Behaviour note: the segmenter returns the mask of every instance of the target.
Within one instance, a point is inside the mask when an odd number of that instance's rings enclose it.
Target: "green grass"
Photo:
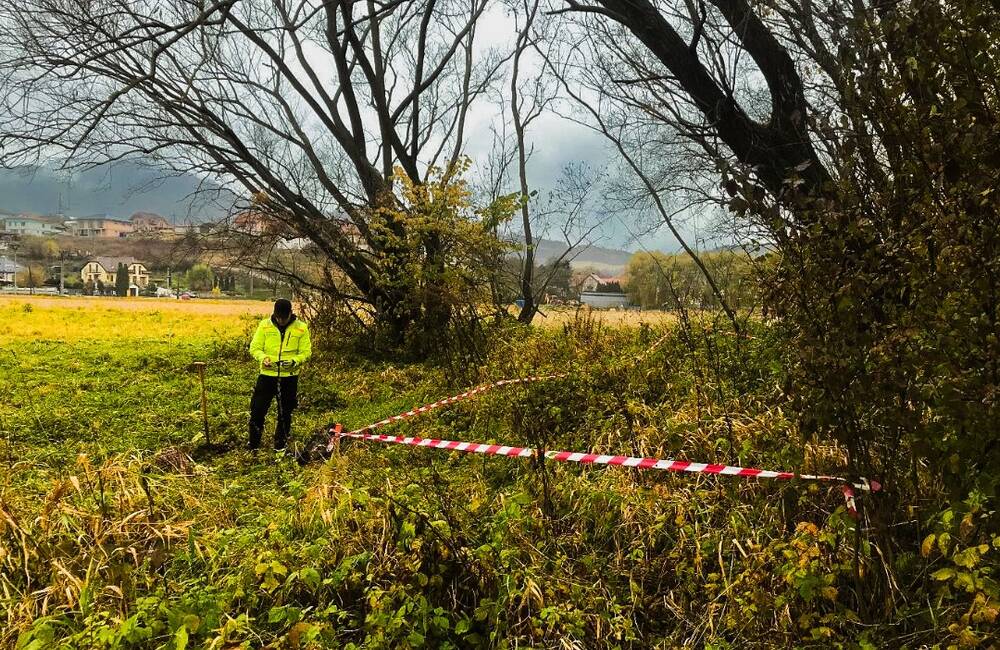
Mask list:
[[[524,647],[668,648],[686,644],[725,647],[889,644],[904,626],[914,643],[949,638],[939,622],[969,606],[958,600],[941,600],[935,612],[902,607],[886,616],[884,627],[858,623],[853,533],[838,492],[823,487],[544,463],[353,441],[331,461],[301,467],[288,457],[242,451],[255,368],[246,353],[251,322],[234,314],[224,326],[186,323],[187,337],[170,337],[155,316],[139,313],[132,324],[144,335],[119,342],[104,329],[98,337],[6,338],[0,364],[0,648],[409,648]],[[795,469],[808,457],[809,469],[838,472],[841,458],[832,444],[805,456],[793,427],[775,402],[775,343],[762,328],[740,354],[715,341],[725,359],[706,359],[709,348],[689,349],[675,336],[642,365],[634,362],[655,334],[582,321],[563,332],[514,330],[478,369],[481,381],[555,371],[569,371],[568,380],[504,389],[392,428],[395,433],[561,449],[640,454]],[[337,420],[351,429],[456,392],[441,367],[430,364],[392,364],[330,352],[318,354],[303,374],[294,430],[299,441]],[[211,434],[221,450],[203,447],[199,384],[188,365],[206,360]],[[70,317],[50,308],[16,312],[23,328],[41,331]],[[860,568],[871,573],[873,548],[866,543],[859,548]],[[905,575],[921,575],[926,564],[910,555]]]

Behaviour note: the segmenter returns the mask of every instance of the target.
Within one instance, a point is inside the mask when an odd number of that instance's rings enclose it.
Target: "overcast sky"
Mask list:
[[[119,217],[127,217],[137,211],[155,212],[180,223],[192,217],[199,220],[221,216],[222,210],[204,203],[192,204],[191,195],[197,185],[197,178],[191,177],[158,179],[157,173],[133,164],[119,164],[113,167],[71,176],[45,169],[30,174],[0,169],[0,211],[51,214],[61,211],[68,215],[108,214]],[[543,192],[555,186],[566,165],[584,163],[596,169],[605,169],[616,164],[615,156],[602,136],[585,127],[548,112],[533,123],[529,135],[533,145],[528,172],[531,185]],[[646,248],[673,251],[680,248],[665,227],[649,232],[655,221],[651,215],[637,228],[633,214],[624,225],[615,215],[597,215],[604,220],[604,237],[598,245],[633,250]],[[499,99],[483,98],[471,114],[467,132],[466,152],[474,161],[486,159],[494,137],[489,127],[499,119]],[[494,8],[482,20],[477,37],[482,48],[509,48],[514,34],[514,24],[500,8]],[[642,232],[639,243],[633,240],[629,233]],[[686,238],[692,233],[692,225],[683,227]]]

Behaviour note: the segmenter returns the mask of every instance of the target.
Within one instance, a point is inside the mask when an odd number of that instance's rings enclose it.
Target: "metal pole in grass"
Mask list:
[[[208,417],[207,412],[207,397],[205,385],[205,372],[206,362],[198,361],[192,364],[198,373],[201,387],[201,407],[202,411],[205,440],[206,446],[211,444],[210,438]]]
[[[13,253],[13,262],[14,268],[13,285],[14,293],[17,294],[17,252],[19,248],[19,244],[16,242],[10,243],[10,247]]]

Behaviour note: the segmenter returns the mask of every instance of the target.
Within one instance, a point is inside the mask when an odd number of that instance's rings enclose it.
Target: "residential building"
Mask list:
[[[72,235],[82,237],[111,238],[124,238],[135,229],[130,221],[115,219],[106,215],[94,215],[68,220],[66,224]]]
[[[208,235],[214,234],[220,230],[219,224],[209,221],[203,221],[201,222],[187,222],[183,224],[176,224],[172,226],[172,231],[174,235],[182,237]]]
[[[583,280],[580,286],[581,292],[620,292],[623,283],[623,278],[618,276],[605,278],[599,276],[595,274],[591,274]]]
[[[157,236],[163,234],[173,234],[174,228],[165,218],[155,213],[141,212],[136,212],[130,217],[129,221],[132,225],[132,234]]]
[[[258,212],[248,210],[236,214],[232,219],[231,229],[240,233],[255,235],[264,233],[265,227],[265,218]]]
[[[32,236],[50,236],[62,234],[66,231],[61,221],[38,216],[21,214],[21,215],[0,217],[0,229],[7,233]]]
[[[24,270],[24,267],[15,263],[6,257],[0,257],[0,284],[13,284],[15,279],[15,274]]]
[[[149,274],[145,266],[133,258],[96,257],[89,260],[81,270],[81,278],[84,283],[91,283],[95,284],[99,281],[107,286],[113,286],[116,282],[117,272],[119,264],[124,264],[128,270],[130,284],[143,288],[149,284]]]
[[[296,238],[296,234],[293,229],[274,215],[256,210],[247,210],[232,216],[230,230],[249,235],[257,235],[276,236],[287,240]]]

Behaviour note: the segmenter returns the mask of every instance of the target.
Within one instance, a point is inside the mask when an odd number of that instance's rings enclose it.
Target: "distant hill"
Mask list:
[[[633,253],[622,250],[595,246],[591,246],[570,254],[572,258],[571,266],[577,268],[587,266],[593,267],[598,270],[614,273],[622,270]],[[539,242],[537,249],[537,257],[541,264],[556,258],[566,251],[567,247],[565,243],[544,239]]]

